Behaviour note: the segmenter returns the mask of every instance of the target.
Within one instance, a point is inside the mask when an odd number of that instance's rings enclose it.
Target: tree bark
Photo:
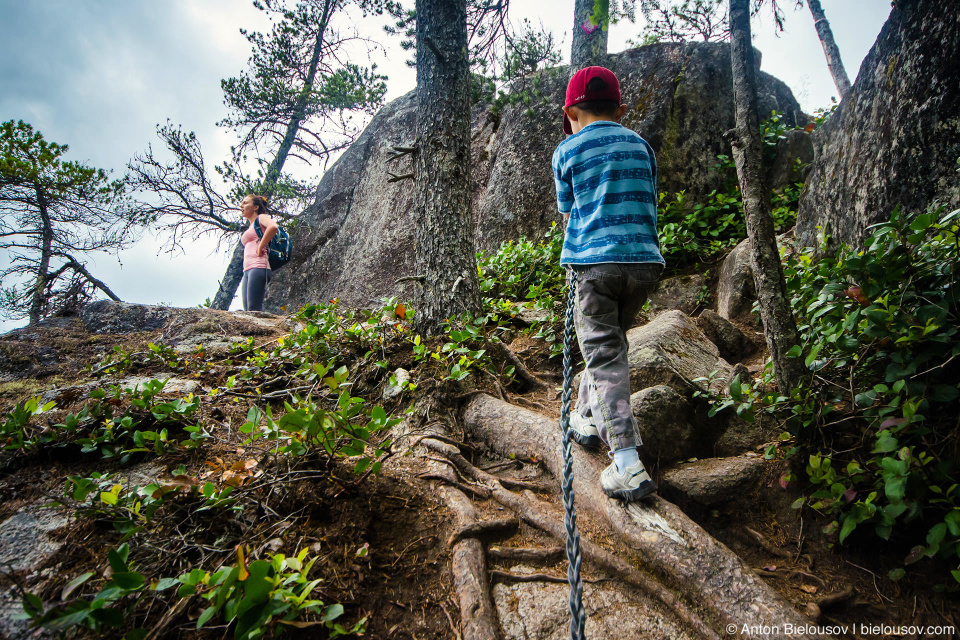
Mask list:
[[[788,358],[786,353],[800,341],[787,295],[771,210],[770,194],[761,161],[762,155],[755,72],[755,52],[751,43],[749,0],[730,0],[731,57],[736,115],[735,139],[732,144],[743,201],[748,235],[751,241],[751,258],[766,342],[774,365],[778,384],[782,393],[787,396],[799,382],[803,373],[802,361],[798,358]]]
[[[851,84],[841,59],[840,53],[835,41],[829,24],[819,0],[808,0],[808,4],[815,23],[815,27],[823,48],[829,69],[842,100],[847,96],[851,88]]]
[[[443,321],[462,312],[479,313],[481,307],[476,266],[469,185],[470,153],[470,117],[466,14],[466,0],[417,0],[417,113],[418,151],[415,162],[415,173],[418,185],[416,231],[416,256],[417,274],[423,276],[414,318],[416,330],[426,335],[439,334]]]
[[[231,258],[221,282],[218,290],[211,304],[212,309],[228,310],[235,296],[243,275],[243,245],[238,242],[232,254]]]
[[[41,254],[38,266],[33,296],[29,312],[29,324],[34,324],[40,320],[43,315],[46,300],[45,291],[48,280],[48,274],[52,248],[53,232],[49,215],[45,195],[41,189],[36,189],[37,202],[43,226]]]
[[[575,4],[571,59],[572,72],[588,66],[605,66],[607,61],[608,30],[602,19],[597,25],[591,23],[595,4],[594,0],[576,0]],[[601,0],[601,5],[606,12],[609,8],[609,0]]]

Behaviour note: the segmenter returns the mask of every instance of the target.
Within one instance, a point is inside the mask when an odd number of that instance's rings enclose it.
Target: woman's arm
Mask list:
[[[258,245],[258,255],[265,253],[267,247],[272,239],[276,234],[279,227],[272,217],[266,214],[260,214],[258,217],[258,221],[263,235]]]

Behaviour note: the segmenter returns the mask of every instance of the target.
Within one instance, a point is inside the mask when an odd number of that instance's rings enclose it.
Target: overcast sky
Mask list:
[[[251,50],[238,29],[267,30],[267,21],[247,0],[0,0],[0,121],[23,119],[51,141],[69,145],[68,158],[123,174],[128,159],[156,141],[155,126],[168,120],[198,134],[208,160],[226,158],[233,137],[214,124],[226,115],[219,80],[241,73]],[[102,255],[94,258],[90,269],[127,302],[195,306],[214,294],[228,258],[210,241],[200,241],[173,256],[160,251],[160,241],[148,235],[118,258]],[[806,112],[828,105],[835,92],[808,9],[787,9],[786,32],[775,37],[769,14],[762,14],[754,23],[754,45],[762,51],[762,69],[788,83]],[[822,0],[849,76],[853,78],[890,12],[890,0]],[[383,43],[385,50],[371,54],[381,73],[388,74],[388,100],[414,89],[416,75],[402,63],[409,55],[400,49],[396,38],[383,34],[379,22],[370,19],[357,25],[364,34]],[[566,62],[569,58],[573,0],[511,0],[511,17],[516,24],[525,16],[550,28],[561,43]],[[609,51],[621,51],[641,31],[642,25],[623,22],[611,27]],[[320,168],[301,168],[297,173],[320,174]],[[18,325],[0,321],[0,332]],[[0,254],[0,267],[8,257]]]

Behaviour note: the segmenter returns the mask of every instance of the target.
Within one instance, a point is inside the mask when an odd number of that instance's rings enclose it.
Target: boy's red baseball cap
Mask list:
[[[566,92],[565,107],[573,106],[580,102],[596,100],[615,100],[617,105],[621,105],[621,96],[619,82],[615,74],[609,69],[598,66],[590,66],[576,72],[569,82]],[[588,91],[587,86],[594,77],[604,80],[605,88],[599,91]],[[572,135],[572,128],[569,120],[564,112],[562,125],[564,133]]]

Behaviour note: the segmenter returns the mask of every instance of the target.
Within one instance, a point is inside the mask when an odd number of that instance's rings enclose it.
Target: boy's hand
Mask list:
[[[568,223],[570,218],[570,214],[563,214],[563,220],[565,227]]]

